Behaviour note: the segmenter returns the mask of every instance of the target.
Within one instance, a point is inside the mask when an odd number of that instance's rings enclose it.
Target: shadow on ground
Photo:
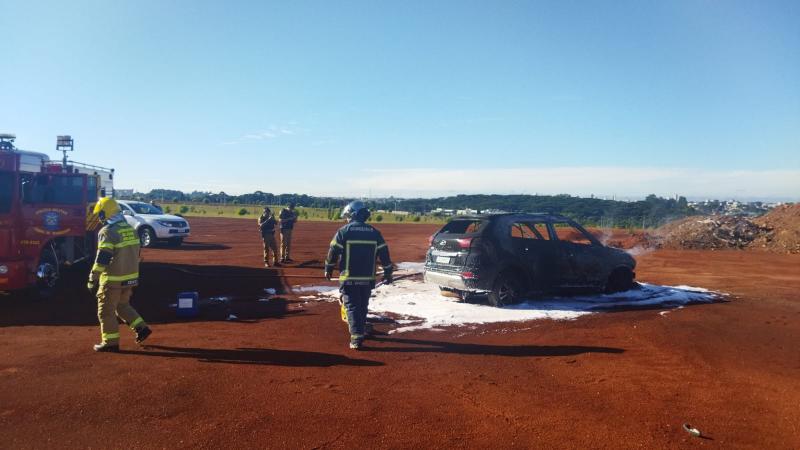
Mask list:
[[[407,346],[380,346],[376,347],[366,346],[365,350],[380,352],[432,353],[440,353],[474,355],[486,355],[516,357],[546,357],[571,356],[589,353],[596,353],[619,354],[624,353],[624,349],[609,347],[575,346],[547,346],[525,345],[512,346],[447,342],[413,339],[404,339],[384,337],[375,337],[369,341],[384,343],[403,344]]]
[[[200,314],[192,321],[210,321],[227,320],[232,313],[238,318],[237,322],[246,323],[268,318],[285,318],[303,312],[289,310],[290,300],[266,293],[267,288],[277,293],[284,292],[285,288],[279,273],[269,269],[228,266],[197,266],[181,264],[149,263],[145,262],[140,265],[140,286],[135,289],[131,302],[148,323],[163,323],[188,321],[177,316],[174,306],[179,292],[197,292],[201,300]],[[16,294],[0,297],[0,327],[34,325],[56,326],[63,325],[97,325],[96,308],[96,298],[85,287],[89,267],[82,263],[63,272],[59,288],[53,297],[46,300],[33,300],[26,295]]]
[[[137,350],[121,351],[121,353],[156,357],[179,358],[189,358],[196,359],[202,362],[236,364],[273,365],[301,367],[328,367],[344,365],[359,366],[382,366],[382,362],[351,358],[341,355],[317,352],[271,349],[248,348],[228,349],[210,349],[149,345],[143,350]]]
[[[197,251],[220,250],[227,250],[231,248],[230,246],[222,244],[212,243],[192,242],[186,241],[179,246],[174,246],[164,243],[156,243],[151,248],[160,250],[181,251]]]

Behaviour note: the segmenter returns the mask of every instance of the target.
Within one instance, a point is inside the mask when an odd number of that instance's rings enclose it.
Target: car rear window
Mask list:
[[[12,203],[12,195],[14,178],[13,173],[5,172],[0,172],[0,214],[5,214],[10,212]]]
[[[485,221],[479,220],[453,220],[447,224],[441,229],[440,233],[455,234],[471,234],[476,233],[482,230],[486,223]]]

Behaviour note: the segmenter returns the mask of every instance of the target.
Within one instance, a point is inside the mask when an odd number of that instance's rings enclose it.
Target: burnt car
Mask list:
[[[622,250],[605,246],[575,221],[561,215],[508,213],[459,217],[449,222],[432,236],[426,257],[424,278],[426,282],[438,285],[443,290],[455,292],[464,299],[475,294],[487,294],[490,305],[502,306],[514,303],[526,296],[547,293],[574,293],[590,291],[620,292],[634,287],[636,261]]]

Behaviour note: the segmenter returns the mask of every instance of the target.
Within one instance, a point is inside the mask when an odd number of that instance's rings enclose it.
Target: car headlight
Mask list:
[[[0,275],[4,275],[8,273],[9,269],[8,270],[8,266],[4,265],[0,265]]]
[[[156,222],[162,226],[167,227],[172,227],[172,223],[167,221],[160,221],[160,220]]]

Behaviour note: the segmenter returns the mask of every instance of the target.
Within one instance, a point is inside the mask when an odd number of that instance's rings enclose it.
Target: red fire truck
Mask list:
[[[14,144],[15,135],[0,134],[0,291],[19,291],[28,289],[39,296],[48,296],[54,291],[64,268],[93,257],[95,252],[97,223],[89,223],[89,211],[100,196],[113,195],[113,170],[67,160],[67,152],[74,150],[71,136],[58,136],[56,149],[64,153],[62,162],[54,162],[45,154],[17,149]]]

